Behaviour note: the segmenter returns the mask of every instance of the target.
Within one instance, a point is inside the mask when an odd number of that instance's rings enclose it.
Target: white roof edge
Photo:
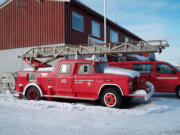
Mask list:
[[[47,0],[49,1],[53,1],[66,2],[70,2],[72,0]]]
[[[0,9],[4,8],[6,6],[14,0],[9,0],[6,2],[5,0],[4,5],[2,2],[2,6],[1,4]],[[50,0],[48,1],[53,1],[66,2],[70,2],[72,0]]]
[[[5,0],[4,5],[2,2],[2,6],[1,4],[0,9],[4,8],[6,6],[14,0],[9,0],[6,2]]]

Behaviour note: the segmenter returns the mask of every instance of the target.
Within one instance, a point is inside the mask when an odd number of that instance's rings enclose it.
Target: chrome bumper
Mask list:
[[[148,101],[152,96],[154,92],[154,85],[152,83],[148,82],[146,82],[147,87],[148,85],[147,89],[143,90],[144,89],[137,90],[135,91],[131,94],[128,96],[135,97],[140,97],[144,98],[145,101]]]

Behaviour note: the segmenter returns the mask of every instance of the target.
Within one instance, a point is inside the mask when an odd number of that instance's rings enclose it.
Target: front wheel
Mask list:
[[[30,87],[27,92],[26,96],[28,100],[40,100],[40,94],[37,88],[35,87]]]
[[[179,99],[180,97],[180,87],[178,87],[176,91],[176,95]]]
[[[114,108],[112,107],[117,108],[122,106],[122,98],[121,94],[120,94],[113,88],[108,88],[103,92],[102,96],[101,101],[103,105],[109,107]]]

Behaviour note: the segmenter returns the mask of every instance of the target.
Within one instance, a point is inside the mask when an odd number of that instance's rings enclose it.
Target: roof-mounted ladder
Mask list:
[[[61,57],[74,56],[81,55],[85,56],[86,55],[93,55],[104,54],[108,55],[119,54],[130,54],[149,53],[153,53],[151,52],[157,53],[155,52],[161,53],[163,49],[170,46],[166,40],[151,40],[149,41],[143,41],[127,43],[110,43],[104,44],[80,45],[67,45],[63,46],[47,47],[39,47],[30,49],[30,50],[20,57],[25,59],[26,58],[30,59],[39,58],[49,58],[43,62],[40,63],[45,64],[50,62]]]

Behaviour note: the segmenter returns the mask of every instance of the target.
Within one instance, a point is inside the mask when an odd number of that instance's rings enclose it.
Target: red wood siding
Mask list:
[[[68,9],[66,11],[68,12],[66,18],[66,24],[68,28],[66,32],[67,36],[66,39],[66,43],[73,44],[78,44],[82,43],[87,44],[88,42],[88,36],[91,36],[96,39],[104,41],[104,23],[103,16],[100,15],[94,11],[85,6],[80,3],[74,1],[69,4],[66,5]],[[116,24],[108,20],[107,21],[107,42],[110,42],[110,29],[114,30],[114,31],[118,32],[119,38],[119,42],[124,42],[125,40],[125,36],[128,36],[130,40],[131,39],[136,41],[137,40],[142,40],[136,36],[128,31],[120,27]],[[72,29],[72,13],[73,11],[77,13],[78,13],[84,17],[84,32],[82,32]],[[92,22],[93,20],[99,23],[101,28],[100,33],[100,38],[92,36]]]
[[[69,29],[65,32],[67,32],[67,37],[68,35],[66,42],[72,44],[74,44],[87,43],[88,39],[87,40],[88,34],[88,30],[89,32],[88,26],[89,28],[88,23],[88,22],[87,18],[88,20],[87,14],[82,12],[82,11],[75,7],[72,7],[72,5],[69,5],[68,8],[68,13],[67,15],[69,16],[66,16],[67,20],[66,19],[66,24],[68,28]],[[84,32],[81,32],[73,29],[72,26],[72,13],[73,11],[83,16],[84,18]]]
[[[46,1],[42,2],[38,2],[35,0],[28,0],[20,1],[20,5],[23,7],[17,7],[18,4],[16,0],[14,0],[14,1],[7,5],[7,6],[0,10],[0,50],[4,49],[17,48],[33,46],[42,45],[54,44],[61,43],[65,43],[65,3],[63,2]]]

